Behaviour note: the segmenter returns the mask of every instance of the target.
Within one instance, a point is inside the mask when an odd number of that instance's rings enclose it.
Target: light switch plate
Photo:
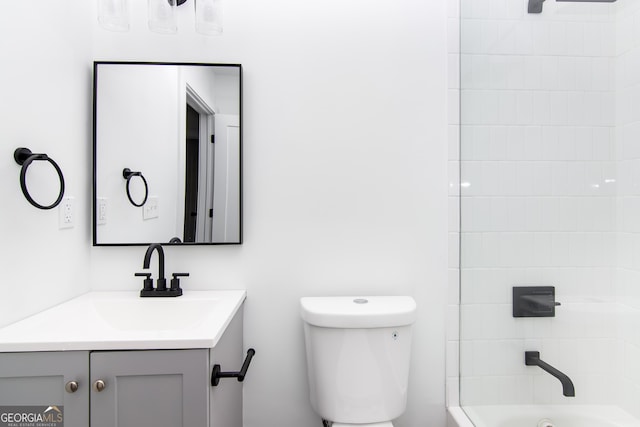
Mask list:
[[[108,203],[107,198],[97,198],[97,203],[96,210],[97,208],[96,217],[97,225],[105,225],[107,222],[108,207]]]
[[[74,228],[75,224],[74,197],[64,197],[58,206],[59,220],[59,229]]]
[[[150,196],[147,200],[142,209],[143,213],[143,219],[146,220],[156,218],[159,216],[159,211],[158,207],[159,201],[157,196]]]

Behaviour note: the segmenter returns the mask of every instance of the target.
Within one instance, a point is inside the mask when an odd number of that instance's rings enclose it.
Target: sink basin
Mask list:
[[[35,351],[99,350],[213,348],[234,316],[240,309],[247,293],[242,290],[226,290],[222,291],[187,291],[179,298],[139,298],[139,292],[90,292],[30,317],[0,329],[0,352]]]
[[[102,299],[93,301],[93,306],[98,316],[112,328],[124,331],[141,330],[155,331],[191,329],[201,324],[210,315],[215,311],[218,300],[210,298],[186,300],[176,303],[175,298],[140,298],[136,300]]]

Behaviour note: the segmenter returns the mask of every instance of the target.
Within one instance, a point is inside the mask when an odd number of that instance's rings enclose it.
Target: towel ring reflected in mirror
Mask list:
[[[148,198],[148,185],[146,180],[140,171],[132,171],[128,168],[123,168],[123,177],[126,181],[126,193],[129,200],[131,204],[137,207],[142,207],[146,202]],[[142,202],[136,203],[131,196],[130,187],[131,178],[135,176],[140,177],[143,183],[145,188],[144,195]]]

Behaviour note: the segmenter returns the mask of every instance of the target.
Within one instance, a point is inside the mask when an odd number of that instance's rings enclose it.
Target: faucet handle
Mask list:
[[[179,277],[188,277],[190,273],[172,273],[173,278],[171,280],[170,290],[179,290],[180,288],[180,281]]]
[[[143,290],[148,291],[152,291],[153,289],[153,279],[151,279],[151,273],[135,273],[134,276],[141,277],[146,277],[143,281]]]

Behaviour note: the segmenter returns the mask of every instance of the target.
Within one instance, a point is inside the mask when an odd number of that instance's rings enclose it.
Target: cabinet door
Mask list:
[[[82,351],[72,352],[39,352],[17,353],[0,353],[0,414],[0,418],[7,417],[10,412],[41,414],[46,419],[54,421],[48,425],[63,427],[85,427],[89,425],[89,384],[88,380],[89,360],[88,352]],[[74,381],[77,385],[76,391],[70,384],[67,391],[64,385]]]
[[[208,425],[208,350],[189,350],[135,351],[92,352],[90,358],[91,380],[91,427],[202,427]],[[95,386],[98,381],[104,382],[104,388],[99,392]]]

